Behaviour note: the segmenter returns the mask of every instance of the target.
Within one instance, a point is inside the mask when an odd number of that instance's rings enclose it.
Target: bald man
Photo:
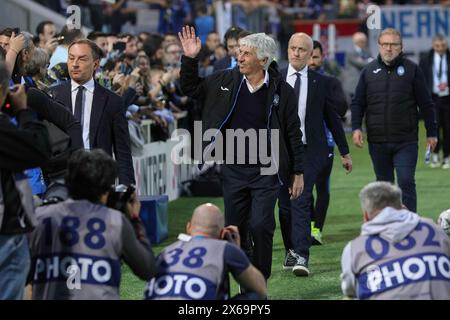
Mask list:
[[[288,189],[284,186],[281,187],[279,195],[279,215],[281,231],[286,252],[283,269],[290,270],[297,276],[308,276],[310,272],[308,267],[309,255],[309,250],[311,243],[311,213],[312,191],[318,175],[327,164],[330,154],[326,135],[325,126],[329,129],[335,141],[341,155],[342,164],[348,174],[352,169],[352,162],[341,121],[338,114],[330,84],[329,78],[308,68],[308,63],[312,56],[313,48],[313,41],[310,36],[304,33],[296,33],[290,38],[288,46],[289,67],[281,72],[286,82],[293,87],[298,101],[298,114],[300,119],[302,135],[302,141],[305,147],[304,176],[304,189],[299,198],[290,200]]]
[[[234,298],[239,299],[266,299],[266,283],[262,273],[252,265],[243,251],[239,248],[240,242],[239,232],[235,226],[224,227],[224,216],[218,207],[210,203],[206,203],[197,207],[186,227],[187,234],[179,234],[178,241],[163,250],[157,259],[157,275],[147,284],[145,292],[145,299],[150,300],[168,299],[195,300],[218,300],[229,299],[229,288],[228,273],[230,272],[246,293]]]
[[[364,33],[360,32],[356,32],[352,37],[353,45],[353,51],[347,54],[347,59],[345,68],[346,72],[346,80],[343,84],[348,97],[349,96],[352,97],[355,91],[359,78],[360,74],[362,70],[367,64],[373,60],[370,53],[367,49],[367,37]]]

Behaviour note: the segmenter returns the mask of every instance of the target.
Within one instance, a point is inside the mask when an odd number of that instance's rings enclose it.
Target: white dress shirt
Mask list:
[[[286,82],[294,89],[296,78],[297,80],[296,72],[300,72],[301,83],[300,92],[300,96],[298,100],[298,112],[301,123],[302,141],[305,144],[307,144],[305,130],[305,125],[306,105],[307,101],[308,83],[308,67],[306,66],[300,71],[295,70],[289,63]]]
[[[442,59],[439,54],[435,52],[434,54],[433,65],[433,92],[434,94],[438,94],[440,93],[439,84],[444,83],[448,84],[447,73],[447,59],[446,54],[442,55]],[[439,67],[441,59],[443,60],[442,63],[442,74],[440,80],[438,77]]]
[[[269,85],[269,74],[266,70],[265,73],[264,81],[258,85],[254,88],[252,86],[246,76],[244,74],[244,78],[247,85],[247,87],[250,93],[252,93],[252,94],[256,92],[260,89],[261,89],[264,84]]]
[[[84,88],[82,104],[83,105],[82,112],[83,120],[82,118],[81,124],[83,132],[83,141],[85,149],[90,149],[89,131],[91,114],[93,99],[95,83],[92,77],[91,79],[83,85]],[[78,91],[79,84],[72,80],[71,81],[72,107],[72,112],[75,113],[75,106],[76,98]]]

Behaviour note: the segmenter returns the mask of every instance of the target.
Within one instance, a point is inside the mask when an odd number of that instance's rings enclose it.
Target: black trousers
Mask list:
[[[445,158],[450,156],[450,96],[442,97],[436,96],[438,95],[433,95],[433,99],[435,103],[436,109],[436,113],[438,125],[438,142],[434,151],[435,153],[439,153],[440,149],[443,148],[443,154],[444,158]]]
[[[334,147],[330,147],[328,157],[324,166],[318,174],[317,179],[315,184],[316,192],[317,197],[315,201],[312,195],[311,210],[311,219],[314,223],[314,226],[322,231],[324,224],[330,200],[330,178],[333,166],[334,152]]]
[[[247,254],[252,262],[263,274],[267,280],[271,274],[273,237],[275,228],[274,208],[278,196],[279,184],[277,175],[264,176],[260,174],[260,168],[254,167],[244,167],[232,165],[222,165],[222,172],[223,190],[225,209],[225,224],[238,226],[241,238],[241,247]]]

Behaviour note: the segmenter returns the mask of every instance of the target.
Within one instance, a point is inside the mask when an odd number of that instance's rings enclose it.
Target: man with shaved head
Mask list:
[[[325,126],[329,129],[338,147],[341,157],[342,165],[349,174],[352,169],[352,162],[341,121],[337,112],[332,90],[330,89],[332,83],[329,77],[320,74],[308,68],[308,63],[312,56],[313,48],[313,41],[310,36],[304,33],[296,33],[289,39],[288,52],[289,67],[281,72],[287,83],[293,87],[298,101],[298,113],[301,125],[302,141],[305,147],[304,176],[304,190],[298,199],[290,199],[288,189],[283,185],[280,190],[279,203],[280,226],[286,252],[283,269],[290,270],[297,276],[308,276],[309,248],[311,244],[311,212],[312,190],[319,174],[327,164],[327,160],[330,155],[328,145]]]
[[[229,298],[229,288],[228,273],[230,272],[246,293],[239,295],[235,299],[266,299],[266,282],[261,272],[252,265],[243,251],[239,248],[240,240],[238,229],[234,226],[224,227],[224,216],[218,207],[210,203],[199,205],[194,211],[191,220],[187,224],[186,228],[187,234],[179,234],[178,241],[163,250],[157,259],[157,275],[147,284],[145,292],[145,298],[150,300],[157,299],[208,300],[220,300]]]
[[[344,84],[344,88],[348,95],[348,96],[352,97],[359,79],[360,74],[362,70],[367,64],[373,60],[370,53],[367,49],[367,37],[364,33],[360,32],[356,32],[352,38],[353,46],[353,50],[346,55],[346,76]]]

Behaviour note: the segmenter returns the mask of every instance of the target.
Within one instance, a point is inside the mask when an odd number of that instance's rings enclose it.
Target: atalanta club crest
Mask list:
[[[403,66],[399,66],[397,69],[397,73],[399,76],[403,76],[405,74],[405,70]]]

